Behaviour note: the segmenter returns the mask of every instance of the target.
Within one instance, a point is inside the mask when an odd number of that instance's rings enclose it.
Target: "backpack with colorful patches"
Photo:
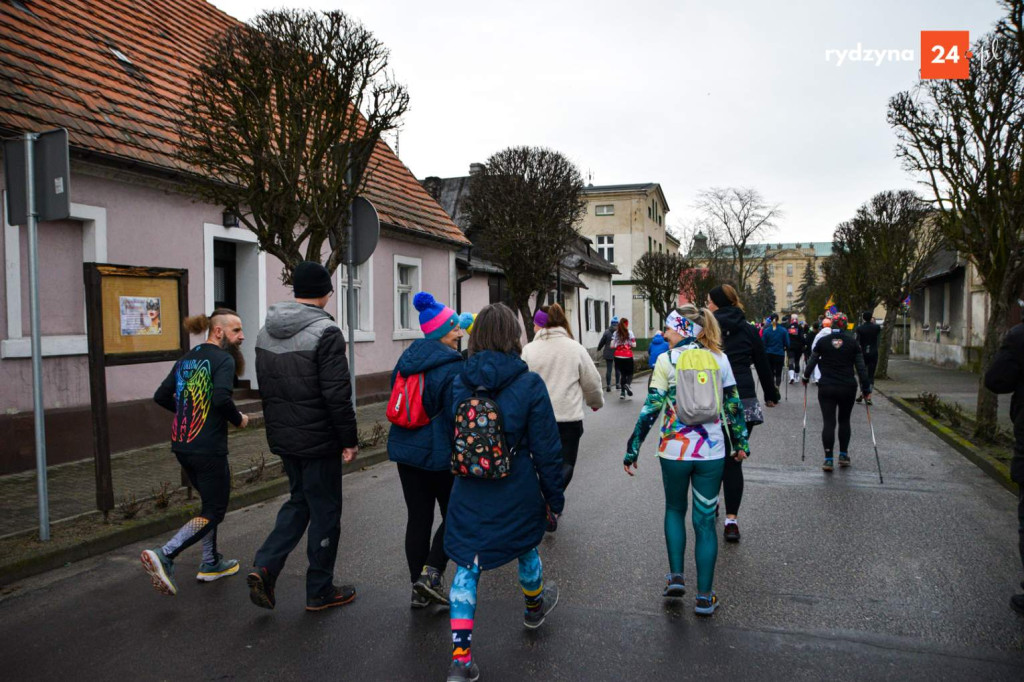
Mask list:
[[[451,470],[454,475],[471,478],[502,479],[509,475],[511,456],[515,454],[515,448],[509,448],[505,438],[503,416],[495,399],[484,395],[484,387],[478,387],[472,396],[461,401],[456,407],[455,418],[454,448],[451,461]]]

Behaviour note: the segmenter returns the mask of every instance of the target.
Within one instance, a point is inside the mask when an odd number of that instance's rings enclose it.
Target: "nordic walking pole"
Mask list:
[[[865,403],[867,414],[867,418],[870,430],[876,458],[876,463],[878,470],[880,484],[884,484],[884,483],[880,466],[880,460],[876,441],[870,414],[870,406]]]
[[[801,462],[805,461],[806,438],[807,424],[807,395],[808,387],[807,383],[804,383],[803,417],[803,428],[802,447]]]

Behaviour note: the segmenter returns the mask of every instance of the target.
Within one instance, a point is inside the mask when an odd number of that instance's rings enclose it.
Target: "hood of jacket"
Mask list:
[[[649,345],[649,352],[659,351],[664,349],[668,349],[669,345],[667,340],[662,336],[655,336],[651,341]]]
[[[403,353],[399,359],[396,368],[402,375],[407,377],[414,374],[425,373],[434,368],[453,362],[461,361],[462,357],[460,353],[435,339],[417,339]]]
[[[464,385],[472,391],[477,387],[481,386],[490,391],[500,391],[510,384],[522,374],[528,371],[528,365],[517,355],[501,353],[496,351],[481,351],[474,354],[469,358],[461,372],[460,377]]]
[[[728,332],[734,332],[743,326],[748,324],[743,311],[737,307],[733,306],[720,308],[713,313],[723,331]]]
[[[310,325],[325,319],[333,320],[332,316],[323,309],[313,306],[292,301],[273,304],[268,310],[265,324],[265,328],[272,337],[279,338],[291,338]]]

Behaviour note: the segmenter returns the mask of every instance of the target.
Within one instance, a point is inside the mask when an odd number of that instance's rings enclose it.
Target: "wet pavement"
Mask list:
[[[820,412],[810,387],[806,462],[800,460],[802,389],[789,385],[789,400],[766,412],[767,423],[754,429],[741,517],[742,542],[720,547],[715,586],[723,605],[711,620],[693,615],[693,591],[677,604],[665,604],[660,595],[667,564],[662,533],[663,496],[653,433],[645,445],[636,479],[621,472],[622,448],[640,406],[640,393],[630,402],[612,398],[599,414],[588,413],[579,464],[558,531],[540,545],[547,580],[557,582],[563,592],[558,607],[540,630],[528,633],[522,626],[522,601],[513,564],[483,575],[472,649],[484,680],[875,679],[1021,679],[1024,674],[1024,619],[1007,606],[1023,574],[1017,552],[1015,497],[880,396],[871,410],[886,480],[879,485],[864,407],[855,409],[851,470],[820,471]],[[170,599],[154,593],[137,560],[140,549],[163,541],[157,538],[13,585],[0,599],[0,638],[6,679],[274,680],[278,679],[443,680],[451,639],[446,610],[411,611],[403,548],[405,510],[396,470],[387,463],[347,476],[338,579],[356,584],[359,594],[354,604],[314,615],[303,612],[304,543],[292,557],[278,584],[278,608],[270,613],[250,605],[242,575],[206,585],[191,581],[199,550],[187,552],[178,562],[179,595]],[[219,532],[222,551],[247,563],[273,523],[280,499],[230,514]],[[687,555],[688,583],[695,583],[691,534]]]

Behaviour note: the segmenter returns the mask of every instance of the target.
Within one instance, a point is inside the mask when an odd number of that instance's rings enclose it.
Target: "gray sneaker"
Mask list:
[[[559,596],[559,592],[558,587],[554,584],[550,584],[544,588],[541,597],[542,603],[540,608],[537,612],[526,611],[524,617],[524,624],[526,628],[531,629],[539,628],[545,621],[547,615],[554,609],[557,604]]]
[[[453,660],[450,665],[447,678],[447,682],[476,682],[480,676],[479,667],[472,661],[468,667],[457,661]]]
[[[222,555],[217,554],[215,563],[211,564],[205,563],[201,563],[196,578],[200,582],[211,582],[238,573],[239,569],[239,564],[238,560],[232,559],[224,559]]]
[[[425,598],[430,602],[445,606],[449,606],[449,602],[445,594],[445,588],[443,574],[436,568],[425,566],[422,571],[420,576],[413,585],[413,591],[420,596]]]
[[[411,597],[410,607],[414,609],[421,609],[430,605],[431,601],[428,597],[422,595],[417,592],[414,584]]]
[[[169,596],[176,596],[177,588],[173,577],[174,569],[173,562],[165,556],[160,548],[143,550],[140,559],[144,569],[149,574],[153,587],[160,593]]]

